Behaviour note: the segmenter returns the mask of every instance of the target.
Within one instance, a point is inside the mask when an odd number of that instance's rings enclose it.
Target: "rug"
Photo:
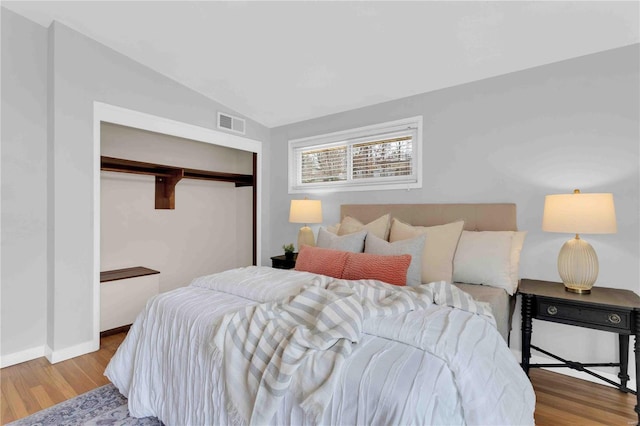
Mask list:
[[[8,424],[7,426],[45,426],[54,425],[58,426],[85,425],[123,425],[150,426],[163,425],[156,417],[136,418],[130,417],[127,405],[127,399],[121,395],[113,384],[108,384],[33,414],[24,418]]]

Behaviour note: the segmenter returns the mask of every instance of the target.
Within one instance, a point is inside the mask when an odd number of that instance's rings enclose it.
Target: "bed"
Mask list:
[[[508,348],[504,335],[499,332],[491,308],[442,280],[414,286],[396,286],[370,277],[325,275],[306,270],[280,270],[255,265],[197,278],[188,286],[152,297],[104,372],[127,399],[132,417],[156,416],[166,424],[473,424],[533,424],[535,398],[531,384]],[[331,235],[322,230],[324,239],[339,245],[359,234],[373,234],[371,224],[386,214],[397,219],[396,235],[407,226],[435,227],[461,219],[469,232],[515,232],[515,205],[344,205],[341,210],[341,230]],[[378,259],[399,259],[409,280],[409,264],[417,256],[356,253],[318,247],[322,255],[341,256],[358,271],[364,270],[355,260],[371,255]],[[489,286],[473,284],[471,291],[497,304],[494,296],[481,295]],[[311,266],[320,264],[315,253],[306,260]],[[391,241],[380,250],[399,249]],[[373,266],[388,272],[378,261]],[[364,267],[372,267],[369,256]]]

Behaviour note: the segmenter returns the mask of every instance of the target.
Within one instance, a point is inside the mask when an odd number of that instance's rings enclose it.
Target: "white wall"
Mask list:
[[[34,181],[16,179],[14,191],[21,194],[34,193],[41,202],[48,200],[37,210],[47,214],[34,220],[30,234],[45,237],[48,256],[46,270],[46,292],[25,280],[10,282],[2,278],[2,365],[18,357],[20,362],[41,355],[21,354],[14,351],[44,346],[49,359],[57,361],[95,349],[93,294],[95,276],[93,267],[94,247],[94,184],[93,106],[96,101],[215,130],[217,112],[222,111],[237,116],[241,115],[70,29],[56,22],[47,31],[2,8],[2,70],[4,87],[5,71],[11,69],[12,83],[18,92],[2,91],[3,150],[21,141],[16,136],[26,131],[37,133],[31,146],[35,152],[21,152],[9,161],[2,160],[3,171],[8,162],[23,172],[32,167],[32,160],[39,158],[46,159],[46,174],[38,175]],[[34,103],[23,122],[11,114],[3,105],[28,101],[20,99],[32,90],[37,94],[29,101]],[[268,129],[248,118],[246,122],[247,137],[260,141],[268,140]],[[18,228],[16,223],[3,223],[3,256],[12,251],[4,237]],[[27,254],[15,259],[16,270],[27,267],[32,260]],[[23,316],[39,330],[33,333],[25,333]],[[19,54],[34,59],[14,61],[6,55]],[[35,293],[39,299],[46,293],[46,307],[37,301],[30,305]],[[46,97],[42,98],[42,80],[46,81]],[[8,32],[18,34],[22,31],[25,37],[9,37]],[[24,212],[32,207],[25,204],[18,209]],[[4,309],[4,305],[14,305],[16,310]],[[35,222],[43,223],[46,217],[46,230]],[[46,334],[39,329],[46,323]],[[15,136],[5,141],[6,134]],[[44,272],[34,269],[40,277]],[[42,188],[31,191],[34,185]],[[16,147],[16,154],[23,148]]]
[[[265,226],[265,240],[270,241],[262,256],[278,255],[282,241],[294,239],[298,226],[287,222],[288,200],[301,197],[287,193],[287,140],[294,139],[419,115],[424,117],[423,189],[417,190],[324,193],[309,195],[322,200],[325,225],[339,221],[339,205],[345,203],[378,203],[513,202],[517,204],[519,229],[529,231],[522,255],[520,277],[559,281],[555,263],[560,247],[571,235],[544,233],[540,229],[545,194],[567,193],[578,187],[584,192],[613,192],[615,200],[619,232],[614,235],[583,235],[593,245],[600,259],[600,275],[596,285],[640,291],[640,267],[639,48],[637,44],[626,47],[394,101],[277,128],[271,130],[271,160],[270,225]],[[613,362],[617,357],[617,337],[609,333],[534,321],[533,343],[567,358],[589,362]],[[520,349],[520,317],[518,306],[512,334],[512,348]]]
[[[2,354],[16,354],[29,357],[42,356],[46,332],[47,252],[47,182],[47,111],[46,107],[47,91],[47,30],[9,11],[2,9],[2,74],[2,125],[1,192],[2,202],[1,225],[1,271],[0,345]]]
[[[252,229],[252,187],[237,187],[232,183],[184,179],[176,185],[175,210],[155,210],[155,177],[150,176],[101,171],[101,270],[106,270],[143,266],[160,271],[160,292],[186,285],[195,277],[252,264],[252,232],[245,232]],[[252,153],[103,122],[101,126],[101,153],[106,156],[205,170],[247,174],[252,174]],[[248,208],[249,216],[244,213],[243,208]]]

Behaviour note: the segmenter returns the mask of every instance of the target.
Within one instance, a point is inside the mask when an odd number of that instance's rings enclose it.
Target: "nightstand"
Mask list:
[[[292,258],[288,258],[284,255],[280,255],[271,257],[272,263],[272,268],[285,269],[294,269],[298,253],[294,253]]]
[[[522,367],[527,375],[530,368],[543,367],[567,367],[587,373],[616,387],[621,391],[635,394],[637,398],[636,410],[640,422],[640,394],[626,387],[629,378],[628,369],[629,335],[635,335],[634,344],[636,372],[636,384],[640,383],[640,296],[631,291],[611,288],[593,287],[590,294],[578,294],[565,291],[563,283],[526,279],[522,279],[518,291],[522,298]],[[554,322],[576,326],[612,332],[618,334],[620,359],[618,363],[583,363],[566,360],[531,344],[532,328],[532,319]],[[596,366],[620,367],[620,384],[587,369]],[[530,364],[531,348],[560,361],[553,364]]]

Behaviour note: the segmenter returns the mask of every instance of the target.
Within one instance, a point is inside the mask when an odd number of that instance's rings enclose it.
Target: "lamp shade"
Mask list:
[[[617,233],[617,228],[613,195],[609,193],[581,193],[577,190],[572,194],[564,194],[546,195],[545,200],[542,227],[543,231],[579,234],[602,234]]]
[[[290,209],[289,222],[294,223],[302,223],[306,224],[317,223],[322,223],[322,215],[321,200],[313,200],[305,199],[303,200],[291,200]]]

